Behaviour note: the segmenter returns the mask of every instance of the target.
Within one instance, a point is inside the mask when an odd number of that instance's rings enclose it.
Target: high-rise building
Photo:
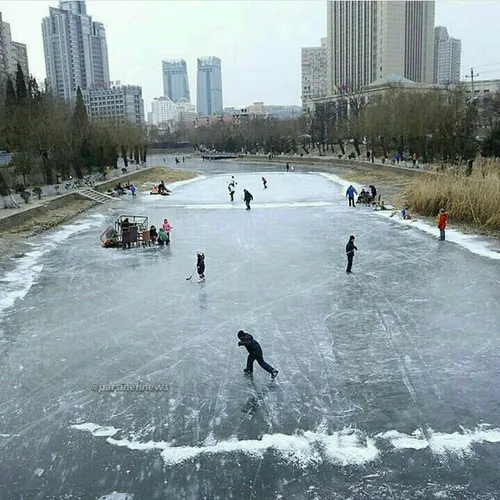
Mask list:
[[[182,59],[178,60],[166,60],[162,61],[163,81],[163,87],[164,91],[163,95],[173,101],[177,101],[180,99],[186,99],[190,102],[190,93],[188,79],[187,68],[185,60]]]
[[[29,69],[27,51],[26,45],[12,40],[10,24],[2,21],[1,12],[0,15],[0,76],[3,80],[9,75],[13,78],[17,71],[17,66],[19,63],[26,78],[29,76]]]
[[[214,57],[204,57],[197,60],[197,102],[196,104],[198,113],[202,116],[210,116],[216,114],[223,113],[222,88],[221,59]]]
[[[119,83],[116,85],[112,85],[106,88],[100,87],[94,87],[81,91],[88,115],[93,119],[102,121],[121,122],[126,120],[140,126],[144,125],[145,116],[144,113],[144,104],[142,94],[142,87],[133,85],[122,85]]]
[[[442,26],[435,27],[434,64],[434,83],[445,85],[457,83],[460,81],[461,69],[461,41],[449,36],[447,28]]]
[[[375,1],[356,1],[334,0],[327,3],[327,77],[329,94],[355,91],[390,74],[396,74],[415,82],[432,83],[434,68],[434,30],[435,2],[415,0]]]
[[[107,46],[104,27],[101,23],[93,22],[91,17],[87,13],[85,0],[61,0],[58,8],[51,7],[49,16],[43,19],[42,26],[46,71],[48,83],[53,92],[62,98],[69,99],[75,99],[78,86],[84,91],[94,87],[108,87],[110,78]]]
[[[7,69],[7,50],[5,38],[6,38],[5,29],[4,25],[7,24],[2,21],[2,15],[0,11],[0,82],[1,84],[6,77],[8,72]]]
[[[327,85],[327,38],[321,39],[321,46],[315,47],[303,47],[301,53],[301,59],[302,101],[304,102],[312,98],[322,97],[326,95],[328,90]]]

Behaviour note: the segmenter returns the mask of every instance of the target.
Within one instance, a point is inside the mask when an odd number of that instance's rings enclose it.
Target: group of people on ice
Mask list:
[[[158,229],[153,225],[150,226],[149,233],[150,241],[152,244],[156,244],[160,246],[170,245],[170,234],[173,227],[165,217],[162,226]]]
[[[251,201],[253,201],[253,196],[247,189],[243,189],[242,197],[244,202],[246,206],[246,210],[251,210]],[[236,190],[237,183],[235,180],[234,176],[232,176],[228,184],[228,189],[231,202],[234,202],[234,197]],[[267,179],[262,176],[261,179],[263,184],[263,188],[267,190]]]

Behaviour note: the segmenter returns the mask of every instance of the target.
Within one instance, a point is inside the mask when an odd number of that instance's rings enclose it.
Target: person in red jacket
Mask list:
[[[440,235],[439,240],[444,242],[445,238],[445,231],[447,224],[447,219],[448,215],[445,209],[441,208],[439,212],[438,221],[438,228],[440,231]]]

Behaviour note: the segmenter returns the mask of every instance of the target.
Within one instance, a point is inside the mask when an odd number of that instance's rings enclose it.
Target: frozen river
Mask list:
[[[269,188],[263,191],[259,173],[241,172],[234,166],[237,188],[235,205],[230,205],[226,186],[231,174],[208,176],[175,189],[170,197],[141,196],[107,205],[48,236],[4,279],[0,305],[0,499],[22,499],[322,500],[341,499],[496,499],[500,488],[500,392],[498,380],[500,339],[500,261],[476,255],[458,245],[386,219],[365,208],[348,209],[343,187],[317,174],[266,172]],[[124,250],[101,249],[98,238],[101,231],[121,213],[147,216],[158,227],[166,216],[174,227],[171,247]],[[247,353],[235,335],[243,328],[262,344],[265,359],[280,371],[274,383],[256,363],[252,380],[243,375]],[[345,244],[352,233],[359,249],[351,277],[345,274]],[[197,249],[205,252],[207,282],[185,281],[195,267]],[[95,391],[93,385],[150,384],[154,391]],[[241,202],[241,188],[248,188],[255,198],[251,212]]]

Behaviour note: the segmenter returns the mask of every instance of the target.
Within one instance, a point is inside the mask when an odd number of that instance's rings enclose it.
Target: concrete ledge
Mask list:
[[[42,204],[38,204],[30,207],[19,209],[12,209],[13,213],[3,215],[0,219],[0,232],[8,230],[49,212],[68,205],[77,200],[82,200],[83,198],[75,192],[59,196]]]
[[[289,163],[292,165],[310,165],[328,167],[338,167],[356,169],[360,170],[367,169],[376,169],[399,174],[413,176],[425,173],[429,173],[429,171],[388,164],[365,162],[357,160],[341,160],[331,157],[301,157],[279,156],[273,157],[270,161],[267,156],[262,156],[246,155],[238,158],[238,161],[252,163],[265,163],[269,164],[278,163]]]

